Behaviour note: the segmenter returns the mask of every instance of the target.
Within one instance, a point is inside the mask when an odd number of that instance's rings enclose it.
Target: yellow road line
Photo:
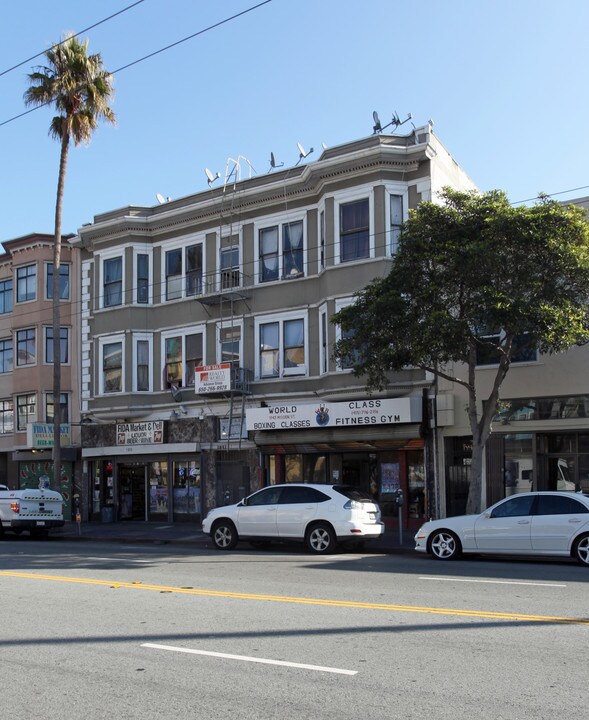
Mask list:
[[[589,618],[580,618],[487,611],[376,603],[296,597],[243,593],[147,584],[136,582],[124,582],[18,572],[0,571],[0,576],[29,579],[103,586],[116,589],[136,589],[190,595],[300,604],[361,609],[380,610],[398,612],[420,613],[478,618],[573,624],[589,625]]]

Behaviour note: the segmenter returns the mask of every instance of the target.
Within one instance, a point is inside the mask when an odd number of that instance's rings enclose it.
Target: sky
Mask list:
[[[269,172],[271,151],[277,164],[294,165],[300,157],[297,144],[314,149],[305,162],[318,159],[322,149],[372,135],[374,110],[384,126],[396,112],[403,121],[411,113],[413,119],[397,130],[402,134],[433,120],[435,134],[481,190],[503,189],[513,203],[530,200],[542,191],[562,201],[589,195],[588,140],[589,96],[586,87],[588,53],[589,0],[303,0],[271,0],[250,11],[260,0],[143,0],[122,13],[134,0],[57,0],[30,0],[4,6],[0,45],[0,243],[35,232],[53,233],[60,144],[47,135],[53,112],[45,107],[13,120],[26,110],[22,100],[29,72],[44,61],[42,56],[5,72],[62,39],[64,33],[80,31],[113,15],[117,16],[84,33],[91,53],[101,53],[105,68],[114,73],[116,126],[101,124],[89,145],[70,150],[64,200],[63,233],[73,233],[101,213],[132,205],[157,205],[156,194],[175,199],[208,189],[205,167],[224,176],[230,159],[242,158],[242,178]],[[127,65],[196,33],[195,37],[122,70]],[[207,30],[241,12],[240,16]]]

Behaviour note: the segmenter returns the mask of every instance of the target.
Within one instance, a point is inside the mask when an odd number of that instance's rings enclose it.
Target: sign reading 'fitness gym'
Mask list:
[[[246,423],[248,431],[307,429],[311,428],[360,426],[422,422],[421,398],[417,397],[408,398],[355,400],[346,402],[302,404],[286,403],[257,408],[246,409]]]

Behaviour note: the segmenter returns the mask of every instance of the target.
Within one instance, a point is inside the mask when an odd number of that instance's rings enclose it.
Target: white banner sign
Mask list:
[[[195,391],[197,395],[223,392],[227,392],[231,390],[231,363],[224,363],[222,364],[201,366],[195,368]]]
[[[382,399],[369,399],[330,403],[325,402],[310,404],[278,404],[267,407],[246,409],[246,429],[255,431],[304,429],[326,427],[343,427],[422,422],[421,397]]]
[[[151,421],[132,423],[121,423],[116,425],[116,441],[117,445],[138,445],[159,443],[163,443],[163,438],[164,420]]]
[[[52,448],[54,445],[54,425],[50,423],[33,422],[27,424],[27,443],[29,448]],[[63,423],[60,427],[61,446],[71,446],[71,428],[70,424]]]

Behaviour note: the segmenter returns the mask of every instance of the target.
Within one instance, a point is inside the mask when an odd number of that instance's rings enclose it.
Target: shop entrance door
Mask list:
[[[118,472],[119,476],[120,498],[119,497],[120,517],[121,520],[133,520],[146,521],[148,512],[147,501],[148,496],[146,490],[147,481],[146,464],[125,464],[119,466]]]

